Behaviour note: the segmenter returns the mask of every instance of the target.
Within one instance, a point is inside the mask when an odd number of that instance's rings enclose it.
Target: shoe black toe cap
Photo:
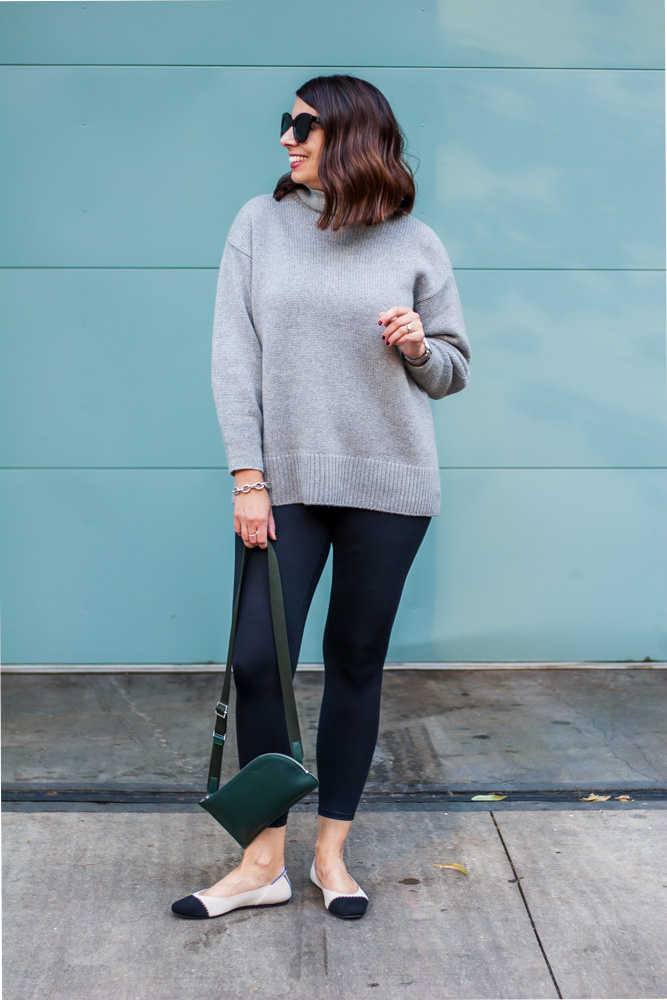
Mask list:
[[[190,918],[207,918],[209,915],[204,905],[198,898],[193,895],[189,895],[174,902],[171,907],[172,912],[180,916]]]
[[[368,900],[362,897],[340,897],[332,900],[329,906],[329,912],[339,917],[346,918],[355,918],[363,916],[367,908]]]

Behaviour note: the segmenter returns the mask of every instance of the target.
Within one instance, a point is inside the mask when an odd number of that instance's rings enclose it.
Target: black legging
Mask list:
[[[273,542],[280,569],[292,670],[296,670],[306,618],[317,585],[333,543],[332,589],[323,640],[325,679],[316,744],[316,771],[319,781],[319,815],[335,819],[352,821],[366,781],[378,736],[382,673],[391,633],[406,577],[430,522],[430,516],[415,516],[336,506],[290,504],[273,507],[277,539]],[[236,691],[237,743],[241,768],[263,752],[289,752],[270,611],[267,550],[257,547],[249,551],[240,601],[233,662]],[[238,585],[244,542],[236,535],[234,590]],[[283,827],[287,820],[286,812],[270,825]]]

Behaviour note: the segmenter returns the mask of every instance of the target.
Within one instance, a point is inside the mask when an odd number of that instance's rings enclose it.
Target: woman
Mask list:
[[[293,671],[297,663],[307,612],[332,545],[333,581],[323,643],[325,682],[316,745],[316,770],[319,780],[318,830],[311,875],[330,913],[347,918],[363,916],[369,897],[347,872],[342,851],[363,790],[377,739],[383,665],[406,576],[433,517],[440,511],[440,481],[430,401],[462,390],[468,382],[470,353],[451,265],[437,233],[410,214],[416,197],[413,176],[403,157],[403,136],[385,96],[370,83],[348,75],[315,77],[299,89],[291,112],[283,115],[280,140],[290,157],[290,173],[281,177],[272,195],[260,195],[243,204],[229,231],[218,275],[212,353],[212,387],[230,472],[234,475],[235,587],[245,546],[251,549],[241,596],[234,656],[237,737],[240,767],[264,752],[289,752],[270,617],[266,547],[270,538],[279,559]],[[172,904],[180,916],[208,918],[245,906],[281,905],[292,896],[284,861],[286,814],[255,838],[237,867],[213,885]]]

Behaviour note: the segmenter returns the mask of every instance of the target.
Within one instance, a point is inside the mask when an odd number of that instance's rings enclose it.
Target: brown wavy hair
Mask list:
[[[296,95],[316,110],[325,134],[317,172],[325,194],[324,208],[317,222],[318,228],[325,231],[331,224],[334,232],[343,226],[362,224],[369,226],[412,212],[415,200],[415,184],[412,169],[405,159],[405,137],[384,94],[370,82],[352,76],[336,74],[316,77],[306,82],[296,91]],[[290,192],[307,186],[294,181],[289,172],[280,177],[272,196],[279,201]]]

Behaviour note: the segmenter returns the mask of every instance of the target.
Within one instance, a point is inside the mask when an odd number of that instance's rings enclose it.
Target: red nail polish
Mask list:
[[[384,335],[382,335],[382,340],[385,341],[385,339],[386,339]]]
[[[378,325],[383,325],[383,323],[380,319],[378,322]]]

